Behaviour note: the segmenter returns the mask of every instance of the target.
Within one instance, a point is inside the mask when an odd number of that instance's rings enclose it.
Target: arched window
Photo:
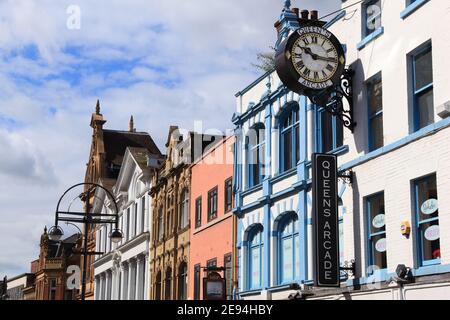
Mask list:
[[[298,104],[296,104],[280,118],[280,128],[281,132],[280,137],[280,164],[281,172],[284,172],[292,168],[296,165],[300,158],[299,128],[299,111]]]
[[[179,268],[178,287],[178,299],[181,300],[186,300],[187,298],[187,265],[184,261],[180,266]]]
[[[247,259],[248,271],[248,289],[257,289],[261,287],[262,283],[262,265],[263,243],[263,229],[260,224],[252,229],[249,235],[248,242],[248,255]]]
[[[161,300],[161,271],[159,271],[156,276],[155,289],[155,300]]]
[[[181,197],[180,212],[180,228],[182,229],[186,227],[187,227],[189,218],[189,197],[187,189],[183,190]]]
[[[163,208],[161,207],[158,212],[158,240],[161,241],[163,240],[164,234],[164,221],[163,212]]]
[[[165,295],[164,293],[165,300],[171,300],[171,296],[172,278],[172,270],[169,266],[166,271],[165,278]]]
[[[248,187],[250,188],[257,185],[261,183],[265,176],[265,128],[263,124],[259,123],[251,128],[246,138],[247,157],[248,171]]]
[[[293,214],[290,214],[281,221],[279,231],[279,274],[280,284],[291,282],[299,278],[300,270],[299,248],[300,244],[299,237],[299,224],[297,215]]]

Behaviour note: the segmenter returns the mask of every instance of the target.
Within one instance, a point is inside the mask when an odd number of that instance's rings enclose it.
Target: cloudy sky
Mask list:
[[[29,271],[29,262],[37,258],[39,238],[45,225],[51,226],[57,200],[66,188],[83,180],[91,139],[90,117],[98,97],[101,102],[102,113],[107,120],[106,128],[127,129],[130,115],[134,115],[136,130],[149,132],[162,150],[169,125],[176,124],[184,128],[192,128],[195,120],[203,120],[203,128],[231,128],[230,120],[235,107],[234,94],[261,74],[253,66],[258,52],[268,51],[276,37],[273,25],[280,13],[284,0],[99,0],[95,1],[59,0],[0,0],[0,267],[0,278],[5,274],[10,277]],[[318,9],[321,16],[339,8],[340,0],[292,0],[292,6],[309,9]],[[74,19],[79,8],[81,20]]]

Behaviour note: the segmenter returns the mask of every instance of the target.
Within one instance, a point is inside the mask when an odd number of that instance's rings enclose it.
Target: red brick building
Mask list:
[[[67,279],[71,275],[67,273],[67,267],[73,265],[80,267],[80,259],[81,255],[77,253],[81,245],[81,239],[79,234],[75,234],[63,240],[57,241],[50,240],[47,233],[47,229],[45,228],[40,240],[40,249],[39,258],[31,263],[31,273],[34,274],[34,282],[29,286],[23,289],[24,299],[27,300],[75,300],[79,290],[71,290],[67,288]]]

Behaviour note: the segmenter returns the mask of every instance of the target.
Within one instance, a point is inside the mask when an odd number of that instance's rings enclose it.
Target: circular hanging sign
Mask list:
[[[424,235],[425,239],[426,239],[429,241],[434,241],[440,238],[440,234],[439,225],[432,225],[425,230]]]
[[[421,206],[421,211],[423,214],[430,215],[434,213],[438,210],[438,200],[436,199],[427,199]]]
[[[373,218],[372,223],[373,227],[377,228],[377,229],[381,228],[385,226],[385,215],[383,214],[379,214]]]
[[[340,80],[344,70],[346,61],[344,51],[340,42],[331,32],[317,24],[311,24],[300,28],[295,31],[281,43],[276,52],[276,70],[281,80],[291,91],[311,97],[340,83]]]
[[[386,251],[386,238],[382,238],[380,239],[375,243],[375,247],[376,251],[377,251],[382,253]]]

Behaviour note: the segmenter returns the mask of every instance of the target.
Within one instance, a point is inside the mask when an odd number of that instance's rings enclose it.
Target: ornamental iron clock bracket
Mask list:
[[[352,170],[349,170],[345,171],[338,173],[338,178],[344,180],[344,183],[351,184],[349,185],[353,184],[353,180],[354,172]]]
[[[355,276],[356,274],[356,263],[354,259],[350,260],[352,261],[345,261],[341,267],[340,268],[341,274],[345,276],[347,278],[350,276]]]
[[[345,68],[341,76],[340,83],[316,94],[309,96],[310,99],[314,104],[324,108],[328,112],[333,115],[338,117],[342,121],[344,126],[350,129],[352,133],[357,124],[354,120],[353,107],[353,95],[352,82],[354,71],[350,68]],[[348,108],[344,106],[343,99],[347,100]]]

